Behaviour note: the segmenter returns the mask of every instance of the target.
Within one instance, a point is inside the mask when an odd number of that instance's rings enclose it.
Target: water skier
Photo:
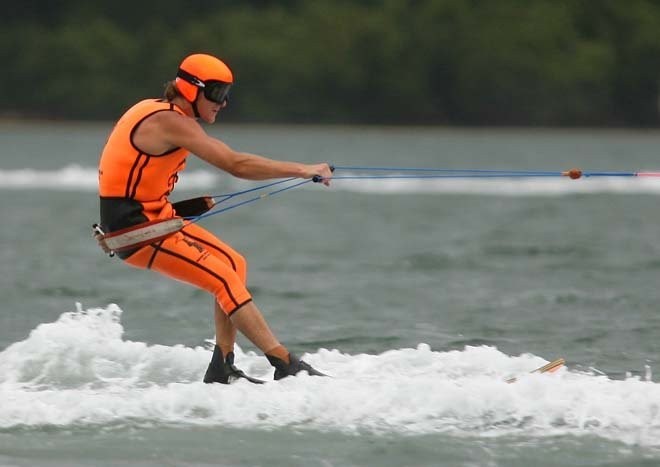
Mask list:
[[[197,120],[213,124],[219,112],[227,106],[229,91],[234,81],[232,72],[226,64],[218,58],[204,54],[193,54],[183,59],[174,81],[167,82],[164,98],[142,100],[129,109],[117,122],[102,153],[99,166],[99,184],[101,227],[107,234],[151,221],[185,215],[176,211],[168,198],[190,153],[236,177],[253,180],[290,177],[309,179],[319,175],[327,186],[332,175],[327,163],[309,164],[279,161],[253,154],[236,151],[220,140],[209,136]],[[189,223],[181,230],[155,243],[119,252],[118,256],[126,263],[137,268],[148,269],[208,291],[215,297],[214,311],[216,342],[211,361],[204,377],[204,383],[228,383],[237,378],[245,378],[258,383],[234,365],[234,346],[237,329],[260,349],[275,368],[274,380],[305,371],[313,375],[321,374],[282,345],[269,328],[246,286],[247,264],[243,256],[213,234],[194,223]]]

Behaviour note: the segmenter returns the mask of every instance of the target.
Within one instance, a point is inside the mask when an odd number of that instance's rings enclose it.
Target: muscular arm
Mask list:
[[[319,175],[327,179],[332,177],[328,164],[306,164],[273,160],[259,155],[236,151],[223,142],[208,135],[194,119],[186,117],[174,112],[161,112],[149,118],[153,120],[148,127],[144,128],[146,134],[158,139],[170,147],[183,147],[207,162],[237,177],[252,180],[258,180],[287,177],[310,178]]]

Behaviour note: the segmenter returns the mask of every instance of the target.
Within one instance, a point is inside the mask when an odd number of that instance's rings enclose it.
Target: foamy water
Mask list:
[[[57,190],[80,191],[98,191],[98,169],[76,165],[68,165],[56,170],[38,170],[29,168],[14,170],[0,170],[0,188],[4,189],[27,190]],[[197,170],[183,173],[177,187],[184,190],[191,189],[202,189],[216,187],[220,176],[210,171]]]
[[[573,194],[615,193],[626,194],[660,194],[660,178],[652,177],[597,177],[574,180],[563,177],[517,178],[458,178],[436,179],[387,179],[335,180],[332,185],[334,191],[346,191],[370,193],[393,193],[397,194],[418,193],[463,194],[513,196],[559,196]],[[97,191],[97,169],[75,165],[70,165],[57,170],[48,171],[31,169],[9,170],[0,170],[0,189],[37,190]],[[176,189],[183,191],[197,190],[205,191],[212,190],[214,195],[221,189],[238,190],[257,186],[258,182],[253,183],[242,181],[221,175],[219,171],[207,170],[195,170],[182,172]],[[342,172],[342,175],[351,176],[350,172]]]
[[[311,377],[305,374],[275,382],[265,357],[237,349],[237,362],[249,374],[269,380],[264,386],[241,381],[232,385],[207,385],[200,382],[211,355],[211,348],[151,345],[122,339],[121,311],[115,304],[104,308],[64,312],[56,322],[40,324],[22,341],[13,344],[0,353],[0,429],[50,426],[71,427],[90,425],[134,425],[167,424],[201,426],[228,426],[260,429],[282,427],[326,431],[412,434],[444,433],[457,436],[499,436],[517,434],[533,437],[565,435],[590,435],[631,444],[660,448],[660,384],[634,377],[617,381],[604,376],[571,370],[570,355],[564,355],[569,366],[549,375],[528,373],[547,361],[536,355],[509,356],[492,347],[468,347],[459,351],[438,352],[421,343],[416,348],[394,349],[378,355],[363,354],[351,355],[326,349],[303,355],[306,361],[333,376],[329,378]],[[519,376],[517,383],[507,384],[505,378]]]

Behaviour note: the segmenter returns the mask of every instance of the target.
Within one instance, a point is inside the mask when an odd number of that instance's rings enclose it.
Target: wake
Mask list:
[[[0,430],[40,429],[47,425],[66,429],[77,426],[136,426],[162,424],[185,426],[219,426],[269,430],[283,428],[332,432],[417,435],[443,433],[452,436],[485,437],[519,435],[535,438],[564,435],[601,437],[630,444],[660,447],[660,384],[638,378],[621,380],[564,369],[552,374],[531,374],[527,373],[546,362],[543,358],[529,354],[509,356],[492,347],[467,347],[459,351],[438,352],[421,343],[416,348],[394,349],[377,355],[367,354],[348,355],[332,348],[302,355],[311,365],[333,376],[329,378],[300,375],[272,382],[273,370],[263,356],[236,348],[237,362],[249,375],[268,380],[267,384],[255,385],[243,380],[231,385],[205,385],[201,381],[211,355],[211,347],[162,346],[124,340],[120,308],[112,304],[106,308],[82,309],[63,313],[56,322],[39,324],[24,341],[16,342],[0,353]],[[517,375],[518,381],[509,385],[504,380]]]

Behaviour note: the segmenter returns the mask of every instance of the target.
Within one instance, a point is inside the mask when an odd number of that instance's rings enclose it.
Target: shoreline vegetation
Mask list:
[[[198,0],[184,3],[164,0],[155,6],[119,0],[107,5],[64,0],[53,6],[22,4],[5,13],[0,53],[8,67],[0,77],[0,87],[5,90],[0,120],[103,121],[113,120],[139,98],[160,97],[165,82],[174,77],[180,58],[192,52],[208,52],[222,57],[235,71],[235,85],[222,120],[232,123],[269,124],[423,125],[465,127],[650,128],[659,124],[660,62],[660,3],[646,0],[584,2],[571,0],[559,3],[546,0],[501,0],[485,2],[470,0],[338,0],[230,1],[222,3]]]

